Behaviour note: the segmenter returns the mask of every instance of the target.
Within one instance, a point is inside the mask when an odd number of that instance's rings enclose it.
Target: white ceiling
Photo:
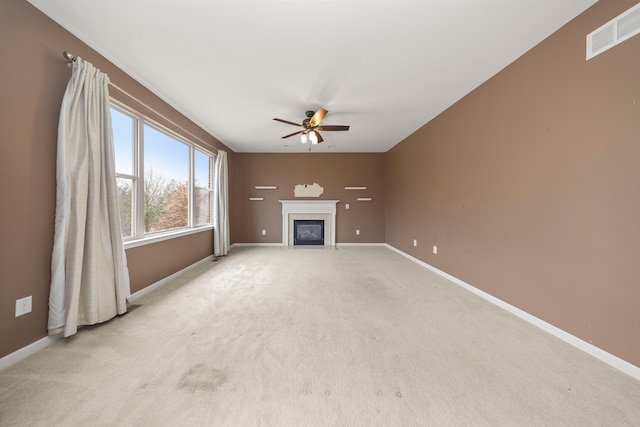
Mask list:
[[[349,132],[322,132],[325,142],[312,148],[319,152],[385,152],[590,6],[597,0],[425,0],[339,1],[317,0],[278,1],[210,0],[120,0],[98,1],[76,0],[28,0],[31,3],[221,141],[237,152],[291,152],[308,151],[297,136],[281,140],[281,136],[297,131],[295,127],[271,120],[275,117],[299,123],[305,118],[305,111],[322,107],[330,111],[322,124],[351,125]]]

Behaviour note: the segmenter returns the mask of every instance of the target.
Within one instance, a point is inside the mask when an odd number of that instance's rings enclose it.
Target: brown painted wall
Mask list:
[[[640,273],[634,267],[640,251],[640,142],[640,35],[587,62],[584,57],[586,34],[634,4],[635,0],[600,2],[386,154],[263,154],[229,153],[232,242],[279,243],[281,236],[280,199],[292,199],[294,184],[318,182],[326,188],[322,198],[338,199],[338,242],[386,242],[640,367],[640,310]],[[55,200],[55,139],[60,101],[70,74],[60,54],[64,49],[88,59],[111,76],[111,80],[216,147],[225,147],[23,0],[0,1],[0,232],[2,236],[0,264],[0,358],[45,336]],[[211,254],[211,233],[202,233],[127,250],[133,292],[138,290]],[[14,318],[15,299],[33,294],[33,313]],[[346,185],[364,185],[374,202],[355,202],[360,193],[343,191]],[[278,190],[257,192],[252,186],[262,184],[278,185]],[[265,196],[264,202],[248,202],[250,196]],[[437,256],[430,252],[434,243],[440,248]]]
[[[221,148],[228,152],[231,177],[234,169],[232,152],[61,27],[23,0],[1,0],[0,5],[0,224],[2,238],[0,264],[0,358],[45,336],[47,331],[48,299],[55,206],[55,173],[57,125],[62,97],[71,72],[65,65],[61,52],[68,50],[88,60],[108,74],[113,82],[207,142],[211,148]],[[173,240],[127,250],[133,292],[212,254],[210,231]],[[33,312],[15,319],[15,300],[29,295],[33,296]],[[135,108],[129,99],[112,90],[112,94]],[[231,179],[230,192],[234,189]]]
[[[337,205],[336,222],[336,243],[384,243],[384,153],[308,153],[262,154],[236,153],[236,185],[235,204],[237,211],[235,218],[234,241],[238,243],[282,243],[282,206],[279,200],[294,199],[294,185],[319,183],[324,189],[324,193],[318,199],[341,200]],[[276,185],[278,190],[255,190],[254,185]],[[367,186],[367,191],[345,191],[344,186]],[[374,200],[367,202],[358,202],[356,197],[370,197]],[[264,197],[265,201],[249,201],[249,197]],[[262,229],[266,230],[266,236],[261,235]],[[356,229],[360,230],[360,235],[356,236]],[[345,209],[348,202],[350,209]]]
[[[637,267],[640,251],[640,35],[633,38],[587,62],[585,58],[585,35],[638,2],[633,0],[599,2],[386,154],[386,236],[389,244],[463,280],[633,364],[640,367],[640,271]],[[439,255],[432,254],[432,245],[438,245]],[[418,239],[419,247],[413,248],[411,239]]]
[[[211,232],[202,232],[163,241],[150,245],[141,246],[127,249],[127,257],[129,274],[131,282],[131,293],[136,292],[169,276],[180,270],[189,266],[213,253],[213,238]]]

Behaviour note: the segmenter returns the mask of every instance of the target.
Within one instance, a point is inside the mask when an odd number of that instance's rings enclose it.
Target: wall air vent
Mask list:
[[[586,59],[588,60],[635,35],[640,33],[640,2],[633,7],[605,24],[588,35],[587,36],[587,46]]]

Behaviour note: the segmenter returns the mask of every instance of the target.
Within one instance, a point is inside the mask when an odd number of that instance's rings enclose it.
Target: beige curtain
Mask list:
[[[214,235],[214,256],[222,256],[228,253],[230,245],[228,211],[228,178],[227,153],[223,151],[218,150],[214,166],[214,206],[213,213]]]
[[[114,151],[108,89],[109,77],[81,58],[77,58],[73,64],[72,75],[63,98],[58,129],[55,229],[52,263],[52,279],[50,289],[48,329],[50,335],[62,332],[65,337],[75,334],[79,326],[100,323],[126,312],[126,299],[129,295],[129,283],[118,210]]]

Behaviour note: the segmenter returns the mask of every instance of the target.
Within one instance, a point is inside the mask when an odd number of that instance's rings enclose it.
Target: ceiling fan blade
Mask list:
[[[295,135],[305,132],[304,130],[300,130],[282,137],[280,138],[283,139],[288,138]]]
[[[322,137],[319,132],[315,131],[314,131],[317,136],[318,143],[322,143],[324,141]]]
[[[316,128],[317,130],[330,131],[348,131],[350,127],[349,125],[327,125],[323,126],[320,126]]]
[[[277,118],[272,119],[283,123],[292,125],[300,127],[304,127],[300,124],[289,121]]]
[[[319,125],[324,118],[328,112],[328,111],[322,108],[319,108],[311,118],[309,122],[309,124],[313,127],[315,127]]]

